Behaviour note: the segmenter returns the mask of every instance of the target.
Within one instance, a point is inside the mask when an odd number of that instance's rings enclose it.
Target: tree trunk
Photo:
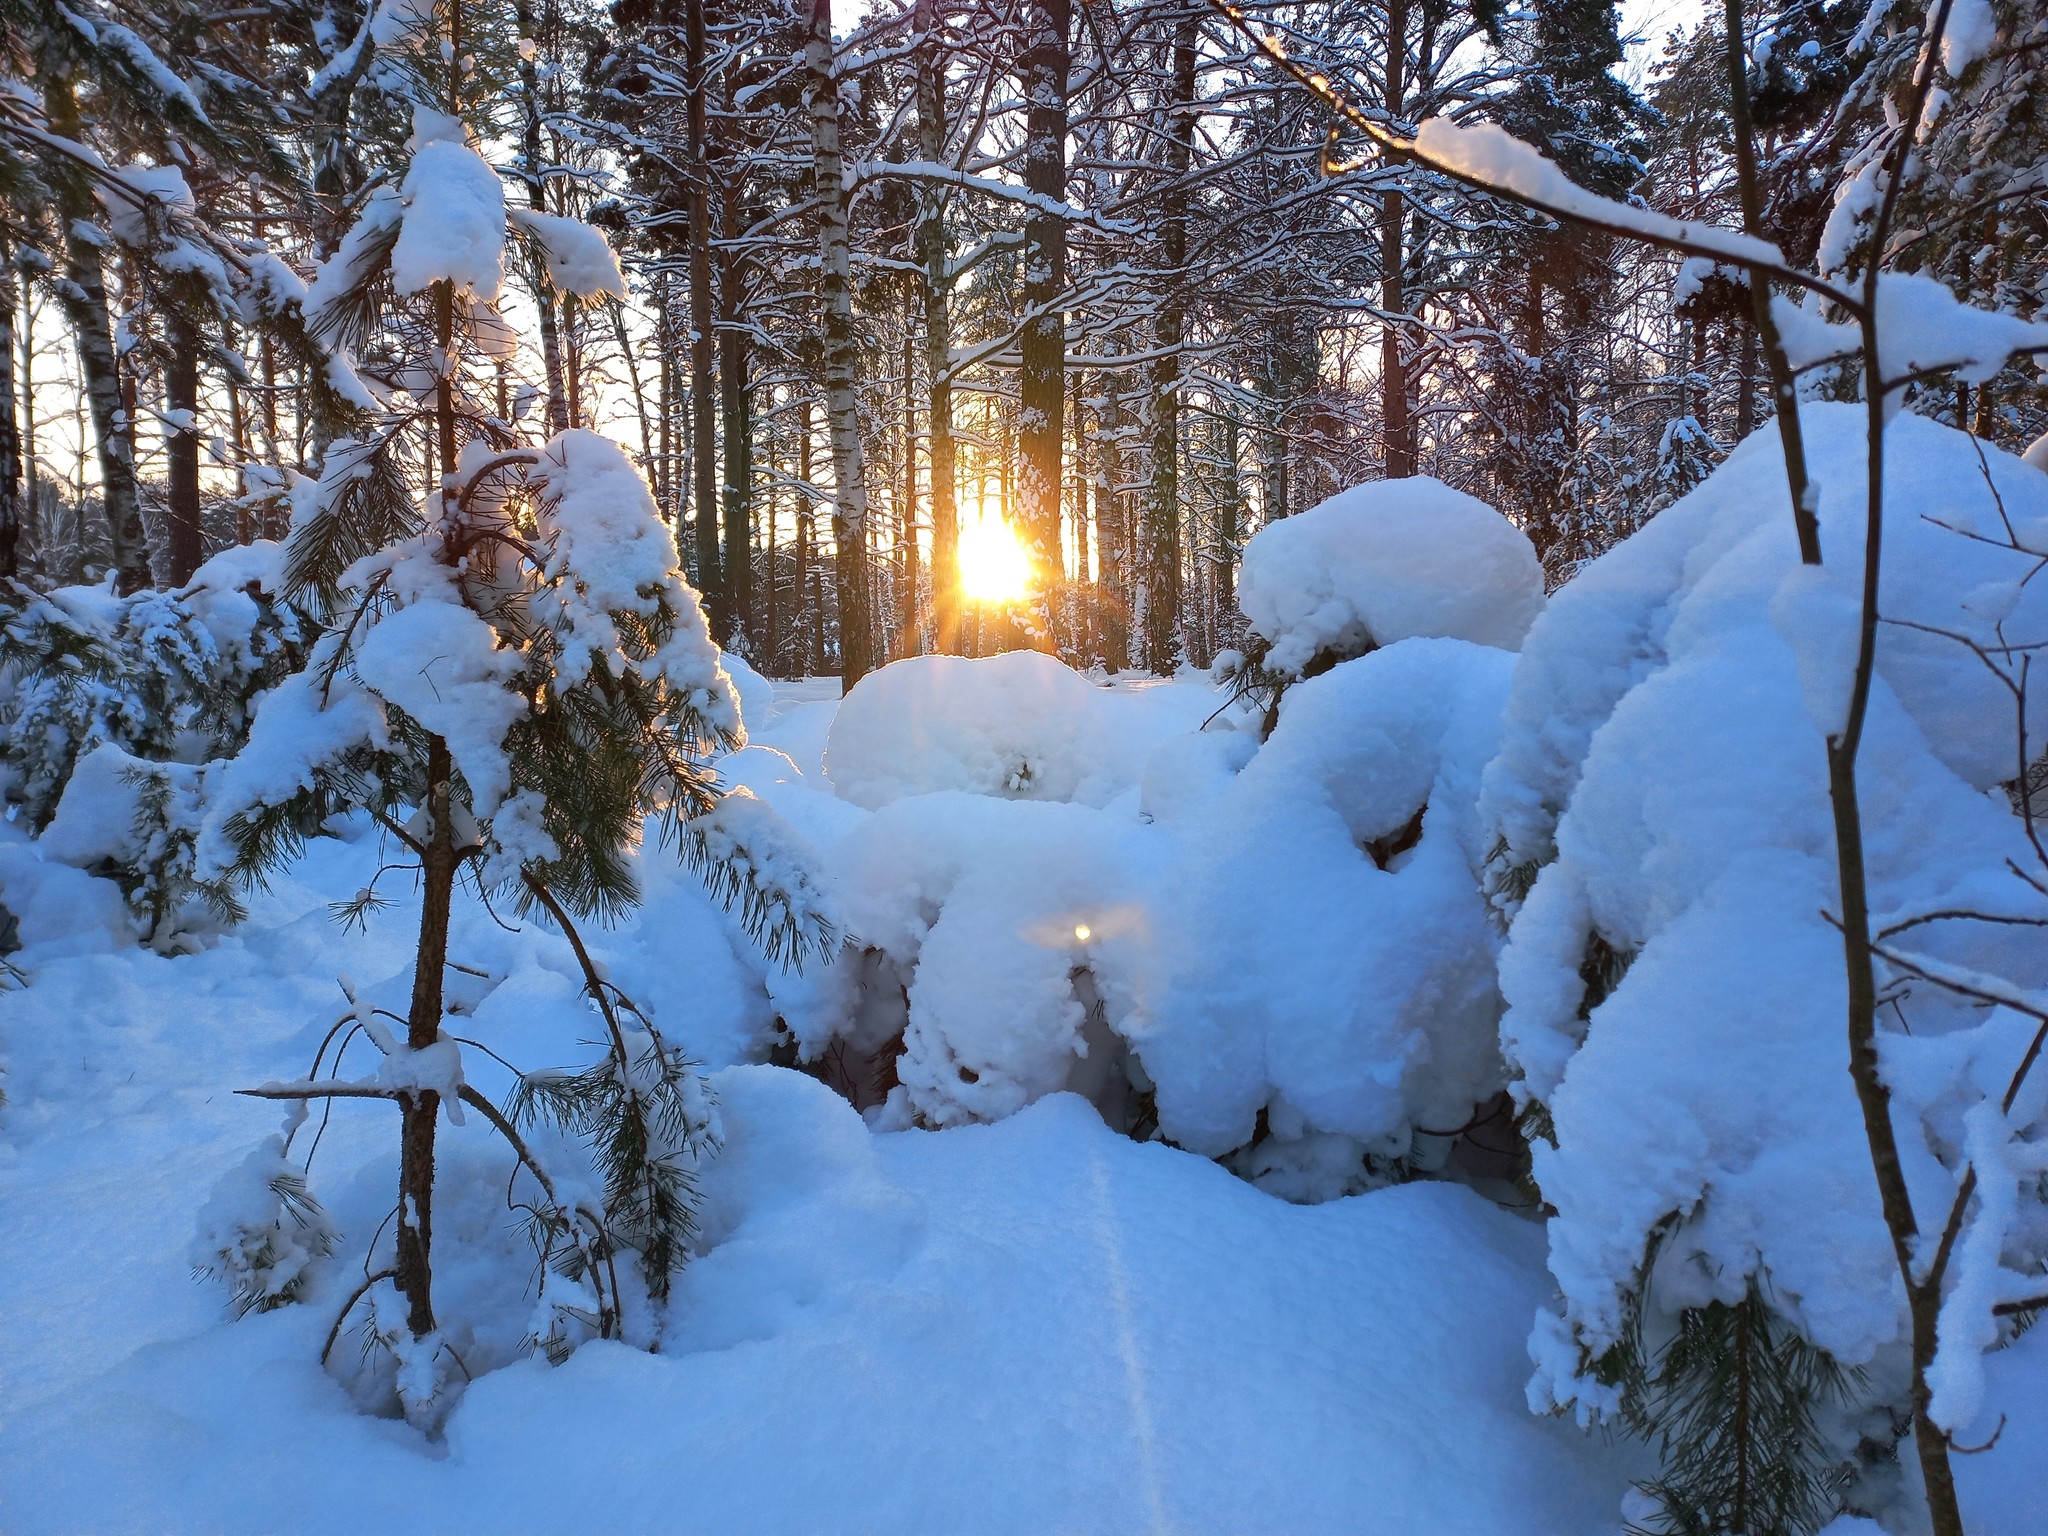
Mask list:
[[[753,424],[749,388],[750,338],[744,324],[744,282],[740,255],[728,251],[719,262],[720,327],[718,331],[720,396],[724,452],[723,467],[724,550],[720,565],[731,636],[749,633],[753,626],[752,556]],[[728,177],[721,203],[723,233],[730,240],[742,233],[736,184]]]
[[[0,579],[18,577],[19,544],[22,525],[22,444],[18,416],[19,398],[15,380],[16,314],[17,286],[12,261],[12,250],[0,241]]]
[[[673,343],[668,272],[664,268],[656,279],[656,335],[659,364],[658,453],[655,481],[657,504],[663,519],[675,528],[679,558],[687,553],[687,542],[674,491],[674,452],[675,372],[673,362]]]
[[[1378,211],[1381,275],[1381,382],[1384,450],[1383,475],[1389,479],[1412,477],[1417,471],[1417,449],[1412,396],[1413,385],[1403,347],[1402,327],[1393,317],[1405,313],[1405,198],[1399,190],[1390,189],[1380,194]],[[1389,118],[1398,122],[1405,112],[1408,0],[1387,0],[1387,39],[1383,103]]]
[[[34,345],[34,293],[27,273],[22,273],[19,284],[20,320],[18,386],[19,434],[24,498],[24,524],[36,530],[38,553],[46,531],[42,524],[36,437],[35,388],[33,373]],[[8,278],[10,296],[16,291],[11,272]]]
[[[459,861],[454,843],[451,802],[452,758],[444,738],[429,736],[426,791],[427,833],[421,856],[423,901],[408,1022],[408,1048],[416,1051],[431,1048],[440,1038],[452,892]],[[437,1093],[424,1091],[401,1099],[400,1207],[396,1243],[396,1284],[408,1299],[408,1328],[416,1339],[434,1331],[431,1247]],[[457,448],[452,368],[454,299],[453,285],[445,280],[433,288],[437,339],[444,365],[436,386],[436,471],[428,480],[440,488],[442,518],[451,516]]]
[[[686,95],[690,201],[688,233],[691,342],[690,355],[692,497],[698,584],[708,597],[712,635],[721,645],[730,641],[733,617],[730,595],[721,569],[717,461],[710,181],[707,153],[707,48],[705,0],[686,0]]]
[[[440,1038],[452,892],[458,863],[453,837],[449,795],[453,761],[443,738],[429,738],[428,777],[429,838],[422,857],[423,902],[408,1023],[407,1048],[418,1052],[436,1044]],[[416,1339],[434,1331],[436,1325],[432,1302],[432,1212],[435,1178],[435,1139],[439,1097],[432,1089],[401,1098],[400,1212],[396,1232],[396,1284],[408,1301],[408,1328]]]
[[[839,129],[839,98],[834,58],[831,0],[809,0],[806,91],[812,121],[814,172],[819,209],[820,271],[824,384],[834,473],[834,530],[842,685],[849,690],[873,665],[873,620],[867,550],[867,502],[866,469],[857,412],[848,215]]]
[[[955,441],[953,431],[949,359],[951,343],[950,292],[945,231],[946,196],[942,188],[928,183],[921,192],[917,232],[918,259],[925,274],[920,289],[925,337],[925,369],[928,397],[930,516],[932,534],[931,595],[935,650],[943,655],[960,653],[960,602]],[[929,163],[943,163],[946,133],[943,92],[944,40],[935,30],[936,0],[917,0],[913,23],[916,39],[916,83],[920,157]]]
[[[1100,570],[1098,620],[1103,664],[1111,673],[1125,670],[1130,664],[1129,634],[1130,538],[1123,487],[1123,421],[1121,403],[1112,380],[1108,382],[1096,439],[1096,514]]]
[[[903,451],[899,530],[899,572],[901,584],[898,656],[916,655],[922,651],[923,616],[919,599],[920,573],[916,510],[916,416],[914,314],[906,301],[901,351],[902,380],[901,423]]]
[[[1040,597],[1033,641],[1038,649],[1055,650],[1053,619],[1062,586],[1061,492],[1064,433],[1064,319],[1057,306],[1065,286],[1066,234],[1064,218],[1044,205],[1065,200],[1070,0],[1027,0],[1028,40],[1021,67],[1027,108],[1023,184],[1037,199],[1025,218],[1021,301],[1026,318],[1019,340],[1020,461],[1018,482],[1020,523],[1040,579]]]
[[[94,430],[102,497],[118,591],[127,595],[151,583],[134,462],[132,413],[124,409],[99,245],[91,233],[99,215],[91,189],[74,166],[59,164],[50,168],[58,215],[64,226],[64,266],[57,292],[76,333],[85,394]],[[53,133],[76,141],[83,133],[72,79],[58,60],[45,57],[43,86],[46,117]]]
[[[174,416],[181,412],[192,425],[177,427],[169,436],[166,449],[168,491],[167,534],[170,586],[181,587],[189,582],[204,557],[200,481],[200,442],[196,419],[199,400],[198,335],[176,311],[169,313],[167,328],[168,355],[164,370],[166,407]]]
[[[1141,557],[1143,588],[1143,664],[1154,673],[1168,676],[1181,661],[1180,630],[1182,587],[1178,461],[1180,393],[1184,381],[1185,293],[1188,200],[1187,179],[1192,160],[1199,13],[1188,9],[1175,24],[1172,45],[1172,79],[1166,147],[1167,190],[1162,198],[1160,260],[1168,292],[1154,324],[1154,347],[1158,356],[1151,369],[1153,401],[1152,468]]]
[[[546,430],[549,437],[566,430],[570,424],[569,403],[554,292],[544,266],[535,271],[533,296],[541,341],[547,394]],[[537,67],[530,52],[520,60],[519,73],[524,108],[521,178],[525,183],[529,207],[533,212],[545,213],[543,124]],[[515,15],[522,38],[537,39],[538,29],[530,0],[520,0]]]

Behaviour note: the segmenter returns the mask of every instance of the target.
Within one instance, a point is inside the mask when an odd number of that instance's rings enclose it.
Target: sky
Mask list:
[[[1623,73],[1637,84],[1660,54],[1664,37],[1674,28],[1689,26],[1705,12],[1705,0],[1622,0],[1620,8],[1622,32],[1625,44],[1632,38]]]

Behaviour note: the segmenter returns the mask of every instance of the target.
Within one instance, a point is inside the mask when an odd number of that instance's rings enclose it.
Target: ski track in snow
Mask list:
[[[1117,1229],[1108,1165],[1098,1147],[1090,1155],[1095,1234],[1102,1252],[1109,1300],[1116,1330],[1118,1354],[1124,1369],[1125,1387],[1136,1452],[1153,1536],[1170,1536],[1174,1529],[1167,1516],[1163,1497],[1145,1369],[1139,1349],[1127,1273]]]

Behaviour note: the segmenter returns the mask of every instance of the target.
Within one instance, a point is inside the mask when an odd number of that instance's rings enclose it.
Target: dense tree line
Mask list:
[[[1530,531],[1556,581],[1684,490],[1773,408],[1752,305],[1739,275],[1573,232],[1420,168],[1326,141],[1326,109],[1265,66],[1219,13],[1197,0],[841,5],[750,0],[520,0],[466,7],[487,95],[483,131],[514,197],[539,215],[585,214],[612,233],[631,281],[626,299],[561,297],[535,272],[506,306],[499,414],[523,426],[605,425],[637,452],[723,638],[772,673],[859,672],[898,654],[1026,641],[1108,669],[1204,664],[1239,637],[1233,569],[1249,531],[1359,479],[1426,472],[1494,501]],[[270,263],[309,274],[402,147],[417,70],[395,46],[405,5],[63,6],[9,5],[0,171],[7,212],[0,542],[7,568],[44,585],[115,573],[123,589],[184,580],[209,546],[282,530],[293,477],[317,473],[333,426],[324,363]],[[1500,120],[1593,189],[1712,223],[1739,217],[1719,16],[1671,37],[1642,95],[1621,83],[1614,8],[1604,0],[1551,0],[1514,12],[1441,0],[1260,0],[1246,18],[1395,124],[1435,115]],[[1796,261],[1825,255],[1831,209],[1911,61],[1915,23],[1846,3],[1744,9],[1764,219]],[[2014,9],[1962,102],[1942,118],[1902,234],[1962,295],[2033,313],[2044,281],[2038,181],[2040,23]],[[955,571],[963,516],[1011,518],[1042,578],[1020,611],[964,605]],[[2019,368],[1979,387],[1943,384],[1935,411],[2016,446],[2043,424],[2042,389]]]

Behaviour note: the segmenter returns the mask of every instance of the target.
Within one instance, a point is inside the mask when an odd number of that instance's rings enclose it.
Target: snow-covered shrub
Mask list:
[[[288,1159],[286,1136],[268,1137],[218,1184],[200,1215],[200,1231],[192,1252],[195,1270],[227,1285],[235,1315],[271,1310],[303,1299],[305,1289],[318,1264],[333,1254],[339,1236],[327,1214],[310,1195],[302,1171]]]
[[[1550,1250],[1564,1310],[1537,1320],[1531,1401],[1593,1418],[1621,1416],[1667,1437],[1684,1421],[1774,1434],[1762,1419],[1719,1414],[1733,1367],[1712,1338],[1772,1339],[1779,1426],[1799,1420],[1812,1431],[1768,1442],[1774,1474],[1817,1498],[1864,1432],[1890,1442],[1908,1342],[1904,1297],[1850,1080],[1834,836],[1821,735],[1836,707],[1822,673],[1836,634],[1787,524],[1783,461],[1767,436],[1746,441],[1709,480],[1559,591],[1526,640],[1482,802],[1499,912],[1513,921],[1501,965],[1503,1050],[1538,1137],[1533,1171],[1551,1207]],[[1963,1229],[1981,1261],[1956,1283],[1967,1325],[1944,1323],[1937,1407],[1947,1428],[1970,1428],[1976,1354],[1998,1336],[1990,1305],[2038,1282],[2048,1251],[2039,1151],[2048,1132],[2038,1083],[2001,1112],[1999,1096],[2034,1029],[2020,1014],[1925,982],[1947,969],[1990,990],[2048,982],[2039,861],[2002,785],[2016,775],[2016,742],[2041,739],[2037,689],[2024,733],[2013,692],[1965,641],[1993,648],[2048,640],[2048,588],[2030,580],[2048,553],[2048,479],[1950,429],[1905,415],[1890,426],[1877,674],[1860,762],[1863,839],[1875,932],[1917,954],[1920,974],[1893,966],[1880,1015],[1882,1065],[1916,1206],[1947,1212],[1965,1172],[2006,1181]],[[1803,413],[1825,548],[1853,580],[1865,502],[1863,410],[1815,405]],[[1724,1466],[1752,1449],[1720,1443],[1704,1462]]]
[[[193,943],[184,928],[196,903],[221,922],[236,922],[245,914],[228,881],[199,872],[197,846],[204,813],[205,766],[142,760],[105,741],[77,761],[55,813],[39,842],[43,855],[112,880],[120,887],[143,937],[158,949],[173,950]]]
[[[869,950],[862,989],[874,1005],[847,1022],[852,1044],[864,1054],[901,1047],[895,1066],[903,1108],[922,1123],[937,1126],[1001,1119],[1050,1092],[1073,1088],[1101,1101],[1113,1038],[1089,1041],[1090,989],[1114,990],[1132,970],[1129,957],[1146,945],[1151,921],[1129,871],[1145,829],[1087,806],[1014,802],[992,794],[945,793],[895,800],[849,837],[838,858],[850,929]],[[1112,1018],[1129,1012],[1130,1002],[1121,996],[1109,1004]]]
[[[0,777],[25,824],[42,832],[42,853],[116,880],[128,898],[143,936],[160,947],[178,945],[201,909],[217,921],[240,916],[232,892],[194,867],[206,762],[240,748],[255,698],[301,664],[313,627],[305,612],[278,596],[279,546],[261,543],[222,551],[176,592],[144,591],[123,599],[102,588],[63,588],[40,594],[18,584],[0,585]]]
[[[138,760],[195,763],[233,752],[246,732],[251,701],[301,662],[310,630],[302,611],[279,599],[278,546],[262,544],[225,550],[201,567],[189,584],[174,592],[145,590],[123,598],[102,587],[71,587],[40,593],[18,582],[0,582],[0,765],[7,799],[36,831],[48,824],[81,757],[109,743]]]
[[[1491,755],[1513,656],[1458,640],[1416,638],[1392,644],[1288,690],[1271,738],[1198,817],[1176,830],[1177,849],[1154,889],[1153,943],[1133,1016],[1118,1022],[1157,1088],[1158,1123],[1171,1140],[1215,1155],[1246,1147],[1264,1130],[1253,1171],[1287,1193],[1337,1193],[1447,1152],[1448,1138],[1415,1139],[1418,1129],[1456,1132],[1501,1085],[1492,940],[1477,879],[1485,847],[1473,812],[1481,770]],[[1344,1179],[1330,1184],[1331,1137],[1343,1139]]]
[[[1142,767],[1110,732],[1095,685],[1053,657],[1026,650],[977,659],[933,655],[902,659],[863,678],[845,698],[831,724],[825,767],[840,797],[872,810],[905,796],[952,790],[1009,798],[1103,804],[1135,782]]]
[[[1089,1096],[1113,1125],[1222,1158],[1276,1194],[1323,1199],[1439,1164],[1458,1132],[1502,1086],[1492,932],[1479,880],[1485,847],[1474,813],[1480,771],[1490,755],[1513,656],[1456,639],[1405,639],[1290,690],[1268,742],[1238,730],[1202,732],[1161,747],[1144,777],[1149,824],[1121,807],[1020,803],[988,788],[895,798],[852,832],[838,850],[847,928],[860,938],[858,1004],[837,1026],[852,1059],[892,1058],[895,1113],[929,1126],[998,1119],[1061,1089]]]
[[[1432,478],[1375,481],[1348,489],[1300,514],[1269,523],[1246,545],[1237,593],[1250,631],[1244,651],[1218,657],[1220,675],[1269,708],[1290,683],[1411,636],[1455,638],[1506,650],[1515,649],[1544,604],[1544,574],[1526,535],[1493,508]]]

